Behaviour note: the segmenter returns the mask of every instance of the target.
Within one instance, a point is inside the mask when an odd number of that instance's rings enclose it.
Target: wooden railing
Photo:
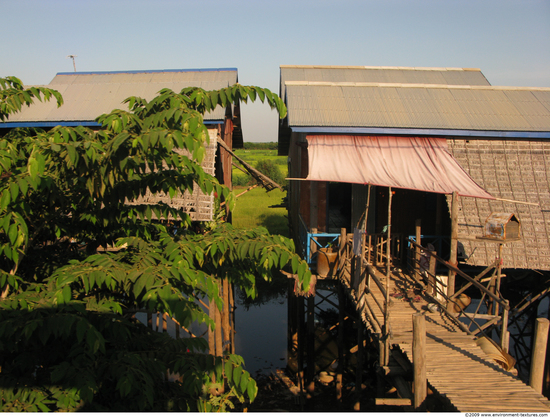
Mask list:
[[[408,269],[411,276],[426,292],[434,304],[452,318],[463,331],[477,336],[486,334],[489,328],[500,326],[500,346],[507,351],[508,347],[508,335],[507,331],[510,306],[507,300],[502,297],[499,290],[501,277],[501,260],[497,259],[474,278],[470,276],[440,257],[435,253],[419,245],[412,240],[408,240],[408,244],[413,250],[415,257],[409,257]],[[458,290],[448,288],[447,278],[451,272],[465,280],[465,284]],[[487,308],[487,313],[480,313],[480,309],[484,304]],[[470,305],[471,300],[480,300],[475,307]],[[469,294],[473,292],[476,297],[472,298],[464,293],[469,289]],[[465,319],[463,321],[455,319]]]
[[[385,267],[387,264],[387,258],[388,250],[387,246],[390,245],[389,252],[392,266],[397,262],[400,263],[400,260],[404,259],[405,251],[406,247],[404,245],[404,236],[401,234],[392,234],[388,244],[388,238],[387,234],[379,234],[369,234],[366,238],[366,244],[365,248],[366,252],[365,257],[365,262],[370,265],[373,265],[377,267]]]
[[[355,244],[361,244],[361,251],[353,248],[354,241],[353,234],[347,234],[343,229],[339,244],[339,264],[338,277],[353,291],[358,311],[363,312],[372,329],[379,337],[381,344],[381,364],[389,353],[390,306],[389,301],[389,273],[385,280],[381,272],[401,263],[403,268],[425,292],[431,307],[444,312],[460,329],[469,334],[477,336],[486,335],[493,328],[500,327],[500,346],[508,352],[508,334],[507,330],[510,305],[499,293],[501,274],[500,268],[501,262],[499,258],[475,277],[470,276],[429,250],[419,245],[413,240],[403,240],[402,236],[393,234],[388,248],[388,235],[377,234],[368,236],[362,234],[360,242],[356,236]],[[463,279],[464,283],[458,290],[447,288],[448,275],[452,274]],[[471,300],[478,300],[476,307],[467,303],[466,291],[473,296]],[[414,256],[406,257],[407,247]],[[483,305],[487,306],[486,312],[480,312]],[[375,287],[381,292],[372,292]]]

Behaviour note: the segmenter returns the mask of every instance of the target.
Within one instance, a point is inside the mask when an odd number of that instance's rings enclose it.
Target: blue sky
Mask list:
[[[0,0],[0,40],[0,76],[15,75],[28,84],[48,84],[58,72],[73,72],[73,63],[66,55],[75,54],[77,71],[135,70],[237,67],[240,84],[261,86],[279,92],[279,65],[358,65],[381,66],[460,67],[480,68],[492,85],[550,87],[550,0],[233,0]],[[246,105],[242,111],[245,141],[277,141],[277,115],[263,105]]]

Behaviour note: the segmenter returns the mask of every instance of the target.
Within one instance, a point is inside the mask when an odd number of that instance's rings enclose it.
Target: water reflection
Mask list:
[[[258,292],[258,297],[253,300],[246,298],[243,293],[236,289],[235,300],[236,298],[235,325],[236,330],[235,341],[236,354],[241,355],[245,362],[245,368],[254,376],[260,373],[268,374],[272,371],[285,368],[287,363],[287,294],[288,280],[284,277],[276,277],[270,282],[266,282],[261,279],[257,280]]]

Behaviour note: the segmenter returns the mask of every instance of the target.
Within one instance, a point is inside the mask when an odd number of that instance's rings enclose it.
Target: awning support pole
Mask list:
[[[388,208],[388,218],[387,237],[386,258],[387,262],[386,269],[386,290],[385,313],[384,346],[384,361],[383,365],[386,366],[389,364],[389,356],[390,352],[389,347],[389,304],[391,269],[391,219],[392,211],[391,213],[392,201],[392,189],[393,188],[389,187]]]
[[[456,267],[457,265],[457,258],[458,236],[458,192],[454,191],[452,195],[451,210],[451,240],[450,255],[449,264]],[[449,270],[448,277],[448,283],[447,294],[450,298],[455,292],[455,273],[453,270]]]

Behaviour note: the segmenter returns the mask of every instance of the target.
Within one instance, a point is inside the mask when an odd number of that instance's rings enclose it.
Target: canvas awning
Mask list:
[[[484,190],[470,177],[449,152],[445,138],[415,137],[328,135],[308,135],[309,174],[305,180],[367,184],[447,194],[457,191],[459,195],[466,196],[493,199],[491,195]]]

